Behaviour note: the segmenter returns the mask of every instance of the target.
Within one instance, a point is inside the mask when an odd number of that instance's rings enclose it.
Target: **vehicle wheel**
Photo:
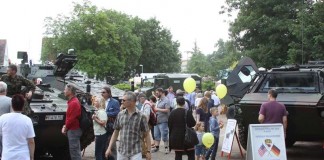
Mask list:
[[[51,151],[51,155],[52,154],[54,160],[71,160],[69,152],[69,148],[68,147],[64,147],[61,149],[56,149]]]
[[[245,128],[244,126],[239,127],[241,126],[239,125],[238,125],[239,126],[238,128],[239,140],[242,147],[246,150],[247,146],[247,142],[248,132]]]
[[[248,127],[245,127],[244,124],[242,117],[242,112],[240,108],[236,106],[235,109],[235,119],[237,120],[238,130],[238,134],[240,143],[242,147],[246,150],[247,146],[248,131]]]
[[[291,138],[286,138],[285,141],[286,147],[292,147],[296,141],[297,140],[295,140]]]

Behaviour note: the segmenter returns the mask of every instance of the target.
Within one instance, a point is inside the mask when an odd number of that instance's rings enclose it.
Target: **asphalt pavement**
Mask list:
[[[287,150],[287,156],[288,160],[324,160],[324,150],[322,147],[322,142],[296,142],[296,143],[293,147],[285,149]],[[234,139],[233,146],[231,154],[229,159],[227,153],[222,156],[221,155],[221,151],[226,125],[227,120],[225,115],[220,115],[218,118],[224,122],[224,126],[221,130],[219,143],[216,160],[224,160],[228,159],[235,160],[241,160],[245,159],[246,152],[242,147],[243,156],[241,156],[237,141],[236,140],[234,136]],[[158,152],[154,153],[152,153],[152,160],[170,160],[174,159],[175,155],[174,151],[172,151],[168,154],[165,154],[162,149]],[[84,153],[83,160],[93,160],[95,159],[94,154],[94,143],[93,143],[88,147],[87,147]],[[185,156],[183,156],[183,159],[185,160],[188,158]],[[161,146],[163,149],[163,144]]]

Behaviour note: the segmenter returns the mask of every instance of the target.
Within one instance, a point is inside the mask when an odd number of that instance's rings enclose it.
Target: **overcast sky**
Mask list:
[[[219,38],[228,39],[228,24],[223,21],[229,19],[224,15],[219,15],[219,11],[225,0],[205,0],[201,1],[197,0],[92,0],[91,2],[99,8],[112,9],[123,12],[129,15],[137,16],[143,19],[147,19],[154,17],[161,22],[162,26],[170,30],[173,36],[173,40],[178,40],[180,43],[180,51],[183,53],[192,50],[195,39],[199,47],[203,53],[208,54],[215,50],[214,45]],[[41,39],[44,32],[44,18],[49,16],[54,17],[58,14],[62,14],[69,15],[73,6],[73,2],[83,2],[80,0],[1,0],[0,11],[0,39],[7,39],[8,45],[9,58],[15,61],[17,51],[28,51],[30,59],[37,62],[40,58],[41,48]]]

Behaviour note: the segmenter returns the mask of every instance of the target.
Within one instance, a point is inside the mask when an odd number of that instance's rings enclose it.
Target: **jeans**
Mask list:
[[[72,160],[81,160],[81,153],[80,138],[82,134],[82,132],[80,128],[76,130],[68,130],[67,133],[69,144],[69,148],[71,159]]]
[[[214,141],[215,139],[214,143],[208,151],[207,150],[206,156],[206,160],[208,160],[210,156],[211,153],[211,160],[215,160],[218,147],[219,139],[219,137],[215,137],[214,135]]]
[[[182,160],[182,155],[186,153],[188,157],[188,160],[194,160],[195,158],[195,150],[189,150],[187,151],[175,151],[175,160]]]
[[[127,156],[123,155],[118,152],[117,153],[117,159],[120,160],[142,160],[142,153],[140,152],[136,154],[131,156]]]
[[[154,138],[156,141],[160,141],[161,139],[161,135],[162,137],[162,139],[164,142],[169,140],[168,134],[169,135],[168,123],[166,121],[165,123],[161,123],[156,125],[155,127],[154,125]]]
[[[108,160],[117,160],[117,149],[116,142],[112,144],[111,152],[112,152],[110,156],[109,154]],[[107,148],[108,148],[111,138],[112,135],[107,133],[107,138],[108,136],[107,141],[106,149]]]
[[[106,132],[105,134],[101,135],[96,135],[95,138],[95,154],[96,160],[105,160],[105,156],[106,146],[108,140],[108,136]]]

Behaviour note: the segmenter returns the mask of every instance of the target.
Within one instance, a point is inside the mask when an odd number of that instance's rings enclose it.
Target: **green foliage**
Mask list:
[[[207,75],[209,70],[210,70],[211,66],[211,64],[207,62],[207,57],[202,53],[197,45],[197,44],[195,41],[193,51],[191,52],[192,56],[188,62],[188,72],[191,73],[196,73],[200,75]]]
[[[188,63],[188,72],[195,73],[197,73],[201,75],[208,75],[214,77],[215,79],[219,79],[222,78],[224,72],[223,71],[231,66],[235,61],[239,60],[241,55],[238,53],[232,41],[230,41],[224,42],[221,38],[214,46],[218,49],[211,54],[206,55],[201,52],[196,44],[196,42],[192,52],[192,56]]]
[[[115,85],[112,86],[121,90],[127,91],[126,90],[130,91],[131,89],[131,85],[127,83],[119,83]],[[139,88],[137,87],[134,88],[135,90]]]
[[[180,45],[178,41],[172,41],[172,36],[170,31],[166,29],[161,26],[159,21],[154,18],[149,19],[145,21],[137,17],[133,19],[135,22],[135,26],[134,33],[141,38],[142,54],[139,60],[139,64],[142,64],[144,67],[144,71],[145,73],[179,72],[181,68],[180,69],[181,63],[181,55],[178,49]],[[136,70],[141,71],[140,66]]]
[[[305,5],[306,8],[303,9],[303,11],[299,12],[297,16],[297,19],[290,29],[293,35],[294,35],[298,38],[289,44],[289,48],[288,53],[290,63],[297,63],[301,64],[306,62],[309,60],[324,60],[324,53],[323,55],[324,48],[324,21],[323,17],[324,13],[324,1],[323,1],[313,4],[315,5]]]
[[[323,1],[313,2],[315,1],[294,1],[290,0],[286,1],[260,1],[238,0],[226,0],[227,6],[223,6],[221,13],[226,13],[230,14],[235,10],[239,10],[238,15],[234,22],[231,23],[230,30],[230,35],[237,49],[245,56],[249,56],[256,62],[258,66],[262,66],[268,68],[285,64],[288,62],[297,63],[308,61],[308,60],[324,58],[323,51],[324,51],[323,44]],[[302,56],[302,47],[304,50],[304,56]]]
[[[74,9],[70,17],[59,15],[55,18],[50,17],[46,18],[46,40],[48,41],[43,42],[42,61],[46,60],[50,58],[56,57],[57,52],[65,52],[70,48],[76,49],[78,57],[78,63],[76,68],[87,73],[89,76],[95,76],[99,79],[105,79],[111,83],[119,81],[121,79],[127,79],[135,74],[136,70],[141,71],[139,64],[143,64],[145,72],[172,72],[180,70],[180,55],[178,49],[179,43],[172,41],[172,36],[169,30],[162,28],[159,21],[152,19],[145,21],[116,11],[103,9],[99,10],[88,1],[86,1],[82,4],[75,4]]]
[[[213,81],[203,81],[202,84],[202,91],[210,90],[212,90],[210,89],[215,90],[215,82]]]

